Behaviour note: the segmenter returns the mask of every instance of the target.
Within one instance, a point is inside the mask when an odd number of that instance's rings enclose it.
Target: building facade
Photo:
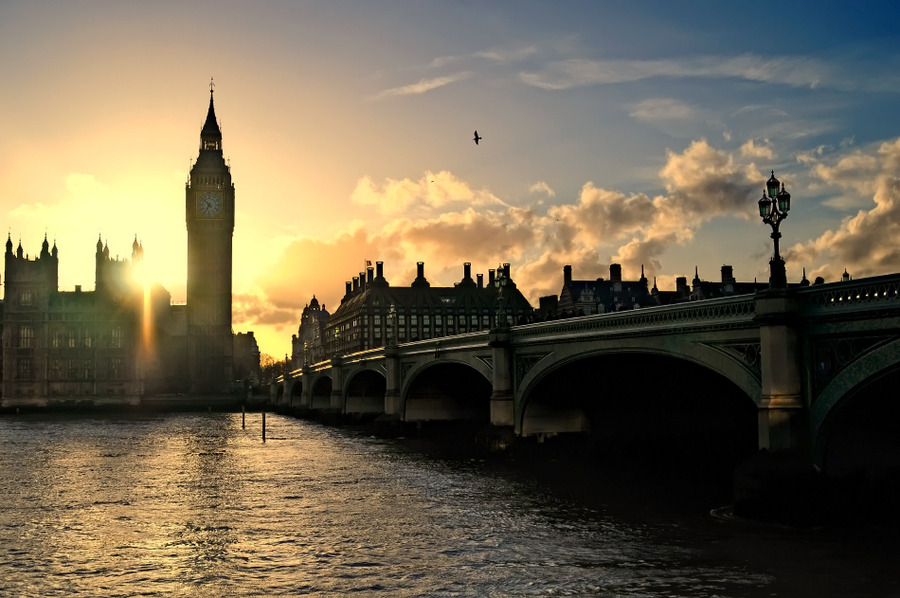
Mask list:
[[[188,239],[187,305],[172,305],[170,294],[159,284],[146,288],[133,274],[143,259],[144,248],[135,237],[130,260],[111,259],[109,248],[100,238],[95,247],[95,291],[58,290],[59,250],[45,238],[36,258],[25,255],[21,242],[14,252],[11,236],[6,239],[4,289],[2,307],[2,395],[0,405],[4,408],[61,404],[139,404],[153,396],[224,396],[246,386],[235,377],[238,373],[249,381],[259,377],[259,348],[252,333],[234,336],[231,326],[232,237],[234,226],[234,188],[222,152],[221,133],[216,119],[211,91],[206,121],[201,132],[200,154],[192,168],[186,188],[186,220]]]
[[[292,336],[291,369],[295,369],[325,360],[327,356],[325,350],[326,329],[330,315],[324,305],[320,305],[314,295],[312,299],[304,308],[301,313],[301,320],[297,334]]]
[[[383,275],[383,262],[377,262],[346,283],[345,294],[334,313],[324,318],[325,324],[321,334],[306,327],[321,328],[322,318],[303,321],[294,340],[294,351],[291,362],[297,368],[341,355],[387,345],[495,328],[528,320],[532,314],[532,307],[511,278],[509,263],[502,264],[498,269],[489,270],[487,284],[481,273],[473,280],[470,263],[464,263],[462,280],[451,287],[432,287],[424,273],[424,262],[417,263],[417,278],[407,287],[392,287]]]

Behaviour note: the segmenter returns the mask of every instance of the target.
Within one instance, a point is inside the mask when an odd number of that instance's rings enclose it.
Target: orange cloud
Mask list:
[[[817,238],[806,243],[793,246],[786,253],[786,258],[802,263],[827,262],[817,267],[811,274],[830,280],[837,279],[845,269],[855,277],[876,275],[900,270],[900,224],[900,179],[896,176],[900,166],[900,138],[882,144],[874,151],[857,151],[836,161],[832,166],[817,164],[812,173],[829,183],[861,190],[873,188],[874,208],[859,211],[856,215],[845,218],[837,229],[827,231]],[[851,169],[850,164],[859,164],[860,170]]]

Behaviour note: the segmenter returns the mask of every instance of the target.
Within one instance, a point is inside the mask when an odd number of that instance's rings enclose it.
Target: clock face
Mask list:
[[[199,215],[206,216],[216,216],[222,211],[222,201],[220,196],[211,192],[206,192],[197,199],[197,210]]]

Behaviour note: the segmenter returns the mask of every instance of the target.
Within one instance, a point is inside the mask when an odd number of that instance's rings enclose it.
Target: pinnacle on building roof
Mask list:
[[[201,149],[221,149],[220,145],[222,137],[220,129],[215,115],[213,98],[214,86],[211,80],[210,87],[210,98],[207,116],[201,132]]]

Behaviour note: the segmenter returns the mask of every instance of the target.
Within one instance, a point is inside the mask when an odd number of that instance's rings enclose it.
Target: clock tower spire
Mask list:
[[[234,191],[230,170],[223,157],[221,132],[214,110],[214,84],[211,79],[209,105],[206,120],[201,130],[199,155],[190,172],[190,177],[186,187],[186,221],[188,237],[187,320],[187,337],[189,390],[191,394],[222,394],[228,391],[233,371],[232,304],[232,243],[235,210]]]

